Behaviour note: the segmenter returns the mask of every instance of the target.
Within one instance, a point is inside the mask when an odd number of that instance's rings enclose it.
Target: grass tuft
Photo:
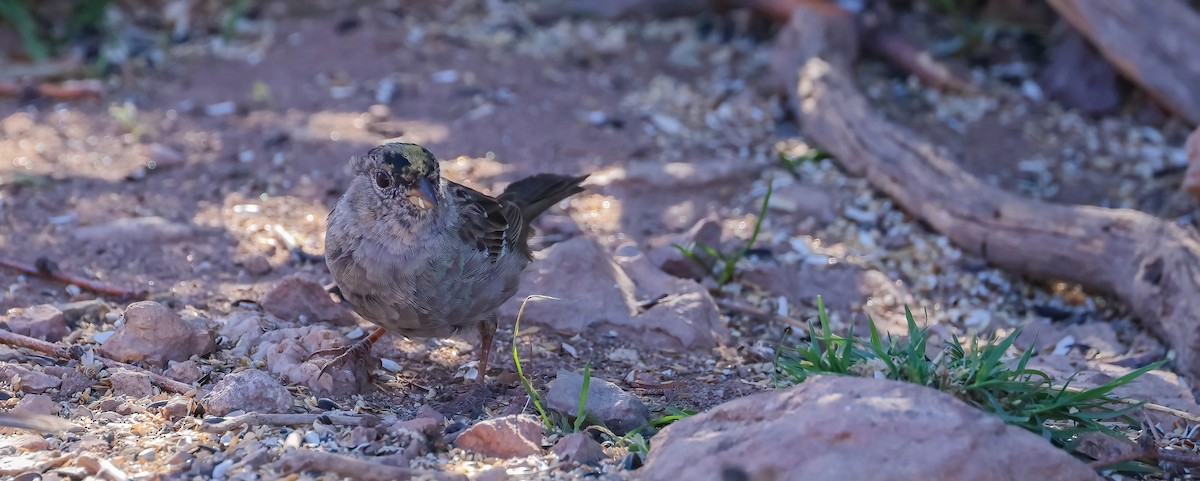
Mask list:
[[[926,352],[928,329],[918,327],[910,310],[906,306],[907,342],[901,342],[890,337],[883,338],[870,320],[870,336],[867,342],[854,337],[852,331],[845,337],[832,333],[823,301],[818,297],[818,325],[809,325],[809,342],[777,350],[777,384],[780,379],[801,382],[814,375],[823,374],[883,377],[925,386],[947,392],[975,407],[998,416],[1007,423],[1038,434],[1062,448],[1072,452],[1084,433],[1098,433],[1127,440],[1114,426],[1140,426],[1131,414],[1141,408],[1141,404],[1129,404],[1129,400],[1111,396],[1114,390],[1163,365],[1166,360],[1153,363],[1094,388],[1080,389],[1070,387],[1070,380],[1060,386],[1045,372],[1027,367],[1034,352],[1031,346],[1014,358],[1007,354],[1020,331],[1001,337],[973,338],[966,343],[954,336],[930,361]]]
[[[718,285],[723,286],[733,281],[737,274],[737,263],[746,256],[756,242],[767,213],[769,203],[773,190],[773,182],[769,180],[767,184],[767,192],[761,204],[760,211],[750,238],[737,249],[727,252],[722,252],[711,246],[700,243],[696,243],[686,246],[673,244],[685,257],[695,262],[711,275]]]
[[[525,375],[519,354],[517,340],[519,332],[520,321],[523,315],[527,303],[531,300],[539,299],[544,300],[559,300],[550,296],[534,295],[529,295],[522,303],[515,320],[513,332],[511,349],[517,372],[520,381],[523,388],[528,394],[531,402],[537,411],[544,426],[548,429],[552,429],[554,426],[548,413],[544,406],[544,400],[539,392],[533,387],[531,379]]]

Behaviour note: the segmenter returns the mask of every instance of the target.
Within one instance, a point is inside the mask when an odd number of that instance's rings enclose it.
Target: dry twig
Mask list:
[[[341,425],[357,426],[364,425],[373,425],[379,423],[379,418],[372,416],[360,416],[317,414],[280,414],[249,413],[232,417],[212,417],[206,418],[200,430],[208,432],[225,432],[246,425],[270,425],[274,426],[291,425],[305,425],[320,421]]]
[[[23,273],[78,286],[83,289],[102,294],[115,296],[124,299],[134,299],[144,297],[146,292],[133,291],[77,276],[63,272],[59,269],[56,263],[44,257],[36,259],[34,265],[0,258],[0,267],[5,267]]]
[[[66,347],[0,329],[0,344],[29,349],[45,355],[62,359],[80,359],[87,351],[81,346]],[[166,391],[187,395],[195,394],[199,388],[173,380],[164,376],[136,366],[107,358],[94,353],[95,359],[107,368],[122,368],[146,373],[153,384]]]
[[[376,463],[365,460],[337,454],[315,451],[293,451],[284,455],[276,465],[279,472],[289,474],[304,471],[317,471],[331,473],[364,481],[394,481],[416,479],[424,479],[442,481],[467,481],[467,476],[454,473],[443,473],[399,467]]]

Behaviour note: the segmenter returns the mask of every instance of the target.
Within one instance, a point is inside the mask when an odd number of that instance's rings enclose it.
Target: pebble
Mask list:
[[[44,304],[31,306],[23,309],[14,309],[9,311],[0,320],[6,323],[12,332],[51,342],[57,342],[67,335],[68,329],[63,312],[53,305]]]
[[[215,479],[223,479],[234,464],[234,459],[226,459],[214,467],[212,473],[212,477]]]
[[[487,419],[469,427],[455,438],[454,443],[457,447],[491,457],[502,458],[514,458],[542,454],[541,445],[544,429],[540,421],[530,415],[516,415]]]
[[[294,431],[289,433],[285,439],[283,444],[285,448],[299,448],[303,441],[303,437],[298,431]]]
[[[102,354],[122,362],[145,362],[161,366],[170,361],[181,361],[196,355],[208,353],[215,347],[215,333],[200,319],[195,318],[186,320],[182,318],[175,312],[156,302],[150,301],[140,301],[129,305],[125,310],[124,321],[99,349]]]
[[[225,376],[200,401],[208,414],[218,416],[226,415],[236,410],[263,413],[285,413],[291,410],[294,400],[292,394],[270,375],[257,369],[247,369]]]
[[[205,108],[206,115],[214,117],[230,115],[236,111],[236,104],[231,101],[227,101],[223,102],[207,105]]]

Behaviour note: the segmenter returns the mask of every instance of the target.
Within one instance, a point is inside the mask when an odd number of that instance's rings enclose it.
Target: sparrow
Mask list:
[[[533,258],[528,243],[533,231],[531,222],[556,203],[583,190],[581,183],[588,177],[539,174],[512,183],[498,196],[492,197],[441,177],[437,160],[427,149],[412,143],[386,143],[353,160],[354,177],[327,217],[326,262],[340,295],[358,315],[380,327],[341,354],[327,366],[343,363],[351,356],[364,356],[385,331],[408,337],[450,337],[466,327],[476,326],[481,336],[478,387],[486,393],[485,377],[500,306],[517,292],[520,275]]]

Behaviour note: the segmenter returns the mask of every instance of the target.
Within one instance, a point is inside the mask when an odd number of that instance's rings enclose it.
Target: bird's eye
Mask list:
[[[383,188],[387,188],[391,186],[392,180],[391,176],[387,173],[382,171],[377,171],[375,174],[375,181],[378,187]]]

